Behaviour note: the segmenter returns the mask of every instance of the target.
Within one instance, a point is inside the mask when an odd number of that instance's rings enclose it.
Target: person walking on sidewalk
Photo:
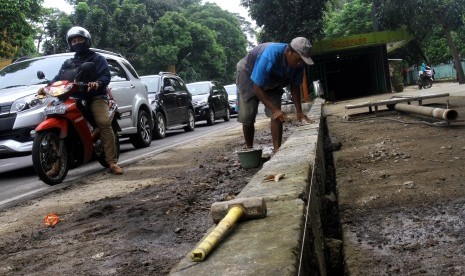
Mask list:
[[[296,37],[289,44],[283,43],[275,43],[271,42],[260,44],[252,49],[247,56],[240,60],[237,65],[237,83],[239,107],[238,116],[238,122],[242,123],[245,142],[247,148],[253,148],[253,143],[255,131],[254,125],[260,100],[265,106],[265,113],[271,120],[271,130],[274,152],[276,153],[280,147],[282,142],[283,122],[287,119],[285,114],[281,109],[281,97],[283,92],[283,88],[290,85],[294,104],[296,109],[296,114],[299,121],[305,120],[311,121],[302,111],[301,104],[300,86],[303,80],[304,64],[310,65],[314,64],[310,56],[310,52],[312,46],[308,39],[301,37]]]

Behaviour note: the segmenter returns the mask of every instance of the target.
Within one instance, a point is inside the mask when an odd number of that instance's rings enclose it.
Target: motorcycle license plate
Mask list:
[[[45,116],[46,115],[59,114],[64,114],[66,111],[66,106],[64,105],[59,105],[55,106],[47,106],[44,111]]]

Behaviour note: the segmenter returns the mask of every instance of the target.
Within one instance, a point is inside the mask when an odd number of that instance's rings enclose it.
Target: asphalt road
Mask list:
[[[32,166],[32,160],[30,154],[29,156],[5,159],[0,159],[0,210],[24,200],[30,199],[40,194],[47,193],[71,185],[73,181],[87,175],[101,172],[105,170],[97,161],[93,161],[70,171],[63,183],[54,186],[50,186],[39,180]],[[129,141],[121,140],[121,151],[119,164],[123,166],[127,165],[145,157],[160,153],[182,144],[186,144],[192,141],[226,129],[238,126],[237,118],[233,117],[228,123],[218,119],[213,126],[208,126],[203,122],[197,122],[194,132],[184,132],[184,129],[168,131],[165,139],[157,140],[153,140],[150,147],[136,150]]]

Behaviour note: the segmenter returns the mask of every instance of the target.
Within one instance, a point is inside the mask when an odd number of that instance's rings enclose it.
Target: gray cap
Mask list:
[[[312,46],[309,40],[303,37],[297,37],[292,40],[290,44],[291,48],[299,54],[304,62],[309,65],[313,65],[314,63],[310,56],[310,54]]]

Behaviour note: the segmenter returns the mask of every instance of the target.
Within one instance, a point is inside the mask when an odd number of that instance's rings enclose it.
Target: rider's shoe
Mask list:
[[[110,163],[109,166],[109,168],[111,172],[112,173],[116,175],[122,175],[123,173],[123,169],[116,164],[117,163]]]
[[[58,163],[54,162],[50,170],[46,173],[48,177],[54,177],[58,175],[60,171],[60,167],[59,167]]]

